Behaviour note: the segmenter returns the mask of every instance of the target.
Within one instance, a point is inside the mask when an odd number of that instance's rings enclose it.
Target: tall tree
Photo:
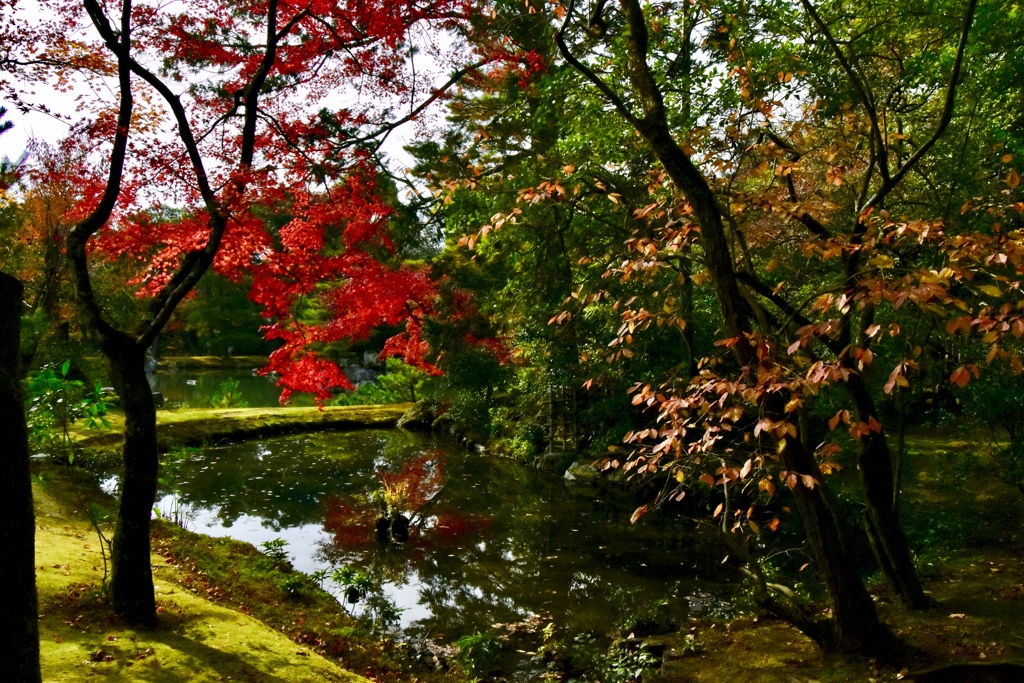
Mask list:
[[[788,357],[813,339],[832,360],[823,364],[812,350],[808,378],[816,386],[837,380],[849,392],[854,417],[843,414],[860,449],[858,463],[866,507],[865,525],[883,573],[902,600],[911,607],[927,605],[893,506],[893,469],[880,416],[864,373],[871,361],[870,340],[878,334],[867,266],[873,244],[869,217],[908,185],[908,177],[949,129],[976,4],[971,0],[953,25],[935,13],[919,15],[899,7],[851,9],[853,38],[837,39],[815,7],[805,0],[802,15],[783,4],[692,6],[688,3],[649,5],[623,0],[616,11],[598,1],[587,19],[578,23],[571,3],[558,38],[563,57],[588,78],[621,117],[637,130],[663,165],[699,234],[697,243],[722,316],[723,345],[732,349],[735,367],[711,371],[682,398],[643,386],[634,400],[659,408],[667,426],[652,433],[661,443],[640,449],[641,470],[650,468],[685,435],[699,428],[717,393],[733,413],[730,430],[745,411],[727,397],[741,394],[759,413],[754,435],[771,435],[831,599],[832,619],[811,623],[798,614],[789,616],[824,646],[852,651],[871,647],[878,631],[875,610],[857,575],[831,507],[803,420],[796,419],[816,389],[794,380]],[[764,260],[750,249],[791,234],[793,224],[806,231],[812,252],[845,258],[843,271],[826,271],[827,286],[844,292],[824,305],[839,317],[813,322],[789,296],[784,283],[765,282],[777,260]],[[865,121],[870,155],[865,164],[839,161],[842,143],[824,154],[829,164],[815,185],[803,171],[815,168],[800,147],[828,118]],[[713,109],[690,121],[692,66],[708,59],[729,76],[713,90],[730,102],[720,125]],[[803,85],[788,86],[799,69],[818,98],[808,119],[792,121],[789,115]],[[850,199],[830,196],[827,187],[843,185],[844,168],[855,169],[860,191]],[[700,26],[681,45],[666,28],[699,16]],[[721,472],[709,482],[725,487],[747,476],[749,467]],[[775,163],[774,178],[758,194],[748,180]],[[951,59],[920,70],[921,63],[936,59],[930,45],[942,45]],[[758,593],[768,607],[779,609],[760,576]],[[912,107],[899,104],[914,87],[925,93]],[[797,54],[803,34],[813,36],[809,54]],[[880,32],[888,53],[878,56],[867,44],[877,44]],[[719,443],[724,433],[717,431],[704,433],[708,445]],[[609,76],[622,73],[629,86],[621,89]],[[775,159],[757,158],[764,148],[778,150]],[[796,326],[798,341],[781,354]],[[710,128],[718,148],[707,145],[706,129]],[[913,135],[914,147],[902,143]]]
[[[24,287],[17,279],[0,271],[0,437],[5,445],[0,456],[0,541],[10,554],[0,570],[0,579],[9,590],[9,597],[0,619],[0,633],[7,645],[0,656],[0,665],[9,679],[18,683],[34,683],[41,680],[34,542],[35,527],[29,463],[28,434],[22,397],[20,363],[20,332]],[[0,107],[0,134],[8,129],[10,122],[2,121],[5,111]],[[7,202],[5,184],[0,184],[0,202]]]
[[[0,539],[10,555],[0,571],[0,576],[10,592],[0,623],[0,631],[7,645],[0,657],[0,662],[9,680],[27,683],[41,680],[39,653],[37,596],[35,580],[34,517],[29,466],[28,437],[21,391],[20,356],[20,323],[24,288],[18,280],[5,273],[0,273],[0,437],[5,445],[0,466]]]
[[[89,102],[94,118],[83,127],[81,139],[106,140],[97,152],[107,160],[103,188],[68,235],[67,250],[80,314],[109,362],[110,378],[125,407],[124,473],[112,551],[111,599],[119,616],[149,626],[156,620],[149,547],[149,518],[155,495],[158,466],[154,406],[144,371],[144,355],[177,306],[212,265],[259,263],[273,250],[273,237],[252,206],[277,206],[305,196],[318,184],[331,184],[361,162],[374,133],[388,132],[401,120],[411,120],[459,79],[453,76],[439,86],[414,79],[415,67],[407,63],[415,26],[449,32],[461,23],[472,4],[454,1],[394,6],[388,3],[298,3],[276,0],[239,5],[196,3],[171,6],[126,1],[110,5],[84,0],[80,3],[52,2],[54,20],[6,18],[5,35],[21,52],[5,52],[4,63],[24,78],[20,91],[7,81],[0,85],[25,108],[33,80],[66,83],[77,77],[103,81],[117,97],[112,108]],[[93,260],[102,254],[143,258],[148,267],[136,282],[150,297],[137,319],[126,325],[115,324],[93,282]],[[136,209],[153,202],[172,195],[185,207],[184,220],[164,221]],[[347,91],[355,94],[351,108],[320,108],[319,100]],[[80,23],[96,42],[67,41],[68,25]],[[310,369],[296,362],[294,369],[301,373]]]

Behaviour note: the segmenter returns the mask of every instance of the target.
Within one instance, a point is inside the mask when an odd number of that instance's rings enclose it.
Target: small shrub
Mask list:
[[[239,389],[239,382],[236,380],[224,380],[218,387],[212,396],[208,399],[207,403],[210,408],[223,408],[248,407],[248,402],[244,400]]]
[[[458,652],[456,659],[467,672],[475,676],[485,676],[491,672],[497,660],[502,648],[502,643],[498,635],[491,631],[479,632],[461,637],[455,642]]]
[[[284,539],[276,538],[272,540],[263,542],[259,545],[263,553],[272,559],[281,562],[288,560],[288,554],[286,548],[288,544]]]
[[[305,582],[302,575],[297,573],[289,573],[281,578],[278,582],[278,586],[288,599],[294,600],[300,598]]]
[[[30,447],[35,450],[46,451],[70,464],[75,460],[75,446],[71,436],[71,427],[80,420],[89,429],[109,428],[110,424],[105,418],[107,407],[101,388],[98,384],[92,389],[88,389],[83,381],[70,379],[71,361],[67,360],[59,366],[48,366],[29,376],[26,386],[27,419]]]

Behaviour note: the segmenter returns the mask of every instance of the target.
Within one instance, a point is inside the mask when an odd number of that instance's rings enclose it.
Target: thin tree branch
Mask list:
[[[887,151],[883,134],[880,127],[877,110],[872,96],[866,82],[849,61],[827,25],[820,16],[810,0],[800,0],[809,15],[822,32],[858,95],[868,115],[872,128],[872,134],[878,145],[879,169],[884,183],[889,182],[889,175]]]
[[[110,159],[107,180],[99,203],[91,213],[69,231],[67,242],[67,248],[79,306],[90,327],[106,340],[116,334],[115,328],[106,321],[96,300],[90,277],[86,252],[86,242],[110,219],[117,201],[123,179],[133,106],[133,96],[131,88],[131,59],[130,55],[131,19],[131,0],[125,0],[122,9],[120,36],[114,31],[97,0],[83,0],[89,15],[108,48],[117,56],[119,88],[119,105],[117,122]]]
[[[640,128],[640,121],[618,95],[594,72],[573,55],[569,49],[565,40],[565,35],[569,24],[572,20],[574,13],[575,0],[570,0],[563,23],[556,35],[556,43],[564,59],[572,66],[594,84],[615,108],[620,115],[629,123],[635,127]]]
[[[899,169],[867,202],[861,212],[871,209],[881,203],[884,199],[942,136],[951,121],[962,68],[963,59],[978,0],[969,0],[964,15],[956,55],[947,86],[943,108],[938,124],[932,134]]]

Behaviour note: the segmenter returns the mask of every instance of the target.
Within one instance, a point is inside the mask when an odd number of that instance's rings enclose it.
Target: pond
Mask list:
[[[638,615],[660,610],[662,620],[684,623],[689,616],[726,614],[735,588],[734,578],[721,570],[721,547],[696,535],[685,521],[651,513],[632,525],[629,519],[638,502],[626,491],[573,487],[554,474],[540,472],[510,460],[465,452],[432,439],[396,429],[296,435],[194,451],[166,470],[178,497],[165,485],[159,507],[167,513],[176,504],[189,513],[189,529],[215,536],[228,536],[257,545],[281,538],[295,567],[307,573],[347,566],[372,578],[384,598],[402,613],[394,625],[408,640],[450,644],[460,637],[494,630],[495,624],[511,624],[539,618],[555,623],[562,633],[604,636]],[[379,541],[374,526],[380,507],[371,498],[384,482],[403,491],[409,509],[416,508],[407,542]],[[345,602],[343,586],[333,585],[334,592]]]
[[[251,372],[241,371],[237,368],[201,369],[171,365],[161,365],[156,372],[149,376],[152,391],[162,393],[165,407],[188,408],[196,409],[211,407],[211,403],[224,398],[226,391],[232,391],[231,404],[222,407],[275,407],[279,405],[280,388],[276,385],[277,377],[272,375],[257,375],[255,366]],[[288,405],[301,406],[311,406],[315,404],[311,394],[295,393]]]

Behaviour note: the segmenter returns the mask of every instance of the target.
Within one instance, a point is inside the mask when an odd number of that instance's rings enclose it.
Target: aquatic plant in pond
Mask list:
[[[188,528],[192,520],[192,515],[190,506],[182,501],[181,497],[180,482],[182,463],[187,460],[198,456],[200,449],[196,448],[179,447],[171,449],[163,457],[158,477],[158,486],[168,494],[153,509],[154,518],[165,520],[184,529]]]
[[[209,408],[233,408],[248,407],[248,402],[244,399],[239,387],[239,381],[236,379],[223,380],[211,397],[206,401]]]
[[[378,467],[377,474],[381,487],[371,494],[371,499],[379,505],[379,514],[375,520],[375,528],[378,539],[383,541],[392,540],[399,542],[409,541],[411,526],[414,518],[427,503],[433,501],[442,489],[441,459],[428,453],[403,463],[399,472],[395,473]]]
[[[261,552],[272,559],[281,562],[288,560],[288,554],[286,548],[288,542],[280,538],[276,538],[271,540],[260,543]]]

